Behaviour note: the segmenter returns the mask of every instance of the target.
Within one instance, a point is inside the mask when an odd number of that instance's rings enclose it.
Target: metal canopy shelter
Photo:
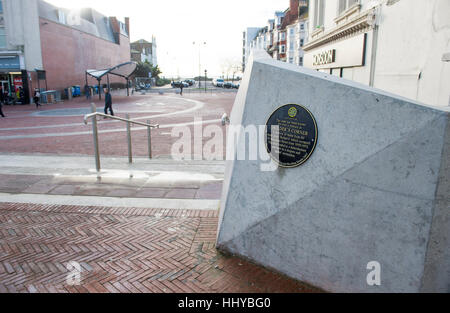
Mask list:
[[[127,62],[108,69],[99,70],[91,69],[86,70],[86,85],[88,85],[88,75],[93,77],[98,80],[99,95],[99,99],[101,99],[101,81],[104,76],[107,76],[108,91],[110,89],[109,74],[121,77],[126,79],[127,83],[127,94],[129,97],[129,80],[130,76],[134,73],[137,67],[137,62]]]

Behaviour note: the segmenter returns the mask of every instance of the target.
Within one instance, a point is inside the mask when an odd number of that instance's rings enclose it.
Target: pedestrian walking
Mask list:
[[[180,90],[180,94],[182,97],[183,93],[183,90],[184,86],[182,82],[180,85],[181,92]]]
[[[85,95],[87,100],[90,100],[91,98],[91,91],[90,87],[86,84],[84,88]]]
[[[38,89],[35,89],[34,96],[34,98],[33,99],[36,105],[36,107],[37,109],[40,105],[41,107],[40,100],[40,93]]]
[[[110,93],[109,89],[105,89],[105,108],[104,110],[106,115],[108,114],[108,110],[109,110],[111,114],[110,115],[114,116],[114,114],[112,106],[112,97]]]

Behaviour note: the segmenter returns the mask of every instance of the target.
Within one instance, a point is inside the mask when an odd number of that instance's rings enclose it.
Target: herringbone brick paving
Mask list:
[[[152,292],[156,293],[217,292],[316,292],[317,290],[235,257],[226,256],[217,252],[215,245],[218,216],[218,211],[163,210],[158,209],[90,207],[0,203],[0,292],[53,293],[57,292],[82,293],[131,293]],[[78,262],[82,268],[80,285],[71,286],[67,284],[68,269],[67,264],[73,261]]]

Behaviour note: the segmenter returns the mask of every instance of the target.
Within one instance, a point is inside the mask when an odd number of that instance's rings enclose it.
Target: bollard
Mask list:
[[[98,139],[98,131],[97,120],[95,116],[94,117],[92,120],[93,130],[94,147],[95,151],[96,169],[98,173],[100,172],[101,168],[100,157]],[[91,103],[91,107],[92,113],[96,113],[97,111],[97,109],[94,103]]]
[[[127,133],[128,149],[128,153],[129,163],[132,164],[133,162],[132,155],[132,151],[131,134],[131,123],[129,122],[130,118],[129,114],[126,114],[127,124]]]
[[[151,128],[149,125],[147,129],[148,135],[148,151],[149,159],[152,159],[152,155],[151,138]],[[150,120],[147,120],[147,124],[150,125]]]

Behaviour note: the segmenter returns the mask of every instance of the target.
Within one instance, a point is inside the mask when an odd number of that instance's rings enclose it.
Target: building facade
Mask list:
[[[308,1],[304,0],[290,0],[289,8],[284,11],[278,11],[274,13],[274,18],[269,20],[267,26],[258,29],[256,36],[250,42],[249,46],[244,47],[244,54],[243,63],[245,64],[252,49],[265,49],[274,59],[298,65],[303,65],[303,45],[308,41]]]
[[[24,91],[24,98],[20,102],[28,103],[33,89],[39,86],[53,90],[63,90],[74,85],[85,85],[85,70],[90,69],[104,69],[130,60],[129,18],[124,23],[113,17],[107,17],[90,8],[74,11],[56,7],[41,0],[1,0],[0,39],[0,77],[2,86],[12,94],[21,86]],[[120,79],[112,77],[111,82]]]
[[[39,39],[39,26],[38,1],[18,0],[0,0],[0,82],[3,93],[7,93],[11,96],[19,96],[18,102],[25,103],[29,103],[31,83],[37,79],[36,70],[43,69],[41,43]],[[21,97],[17,92],[21,89],[24,91]]]
[[[152,43],[142,39],[135,42],[131,43],[131,59],[136,62],[148,62],[155,66],[158,65],[157,60],[157,49],[156,38],[152,35]]]
[[[450,62],[443,62],[443,54],[450,52],[450,0],[431,0],[427,1],[415,0],[326,0],[315,0],[310,2],[309,42],[303,47],[305,51],[304,62],[307,67],[368,85],[434,106],[446,106],[450,104]]]
[[[247,30],[243,32],[243,53],[242,66],[242,70],[244,73],[248,59],[250,55],[252,45],[254,45],[253,41],[256,37],[257,36],[260,29],[260,28],[255,27],[251,27],[246,29]]]

